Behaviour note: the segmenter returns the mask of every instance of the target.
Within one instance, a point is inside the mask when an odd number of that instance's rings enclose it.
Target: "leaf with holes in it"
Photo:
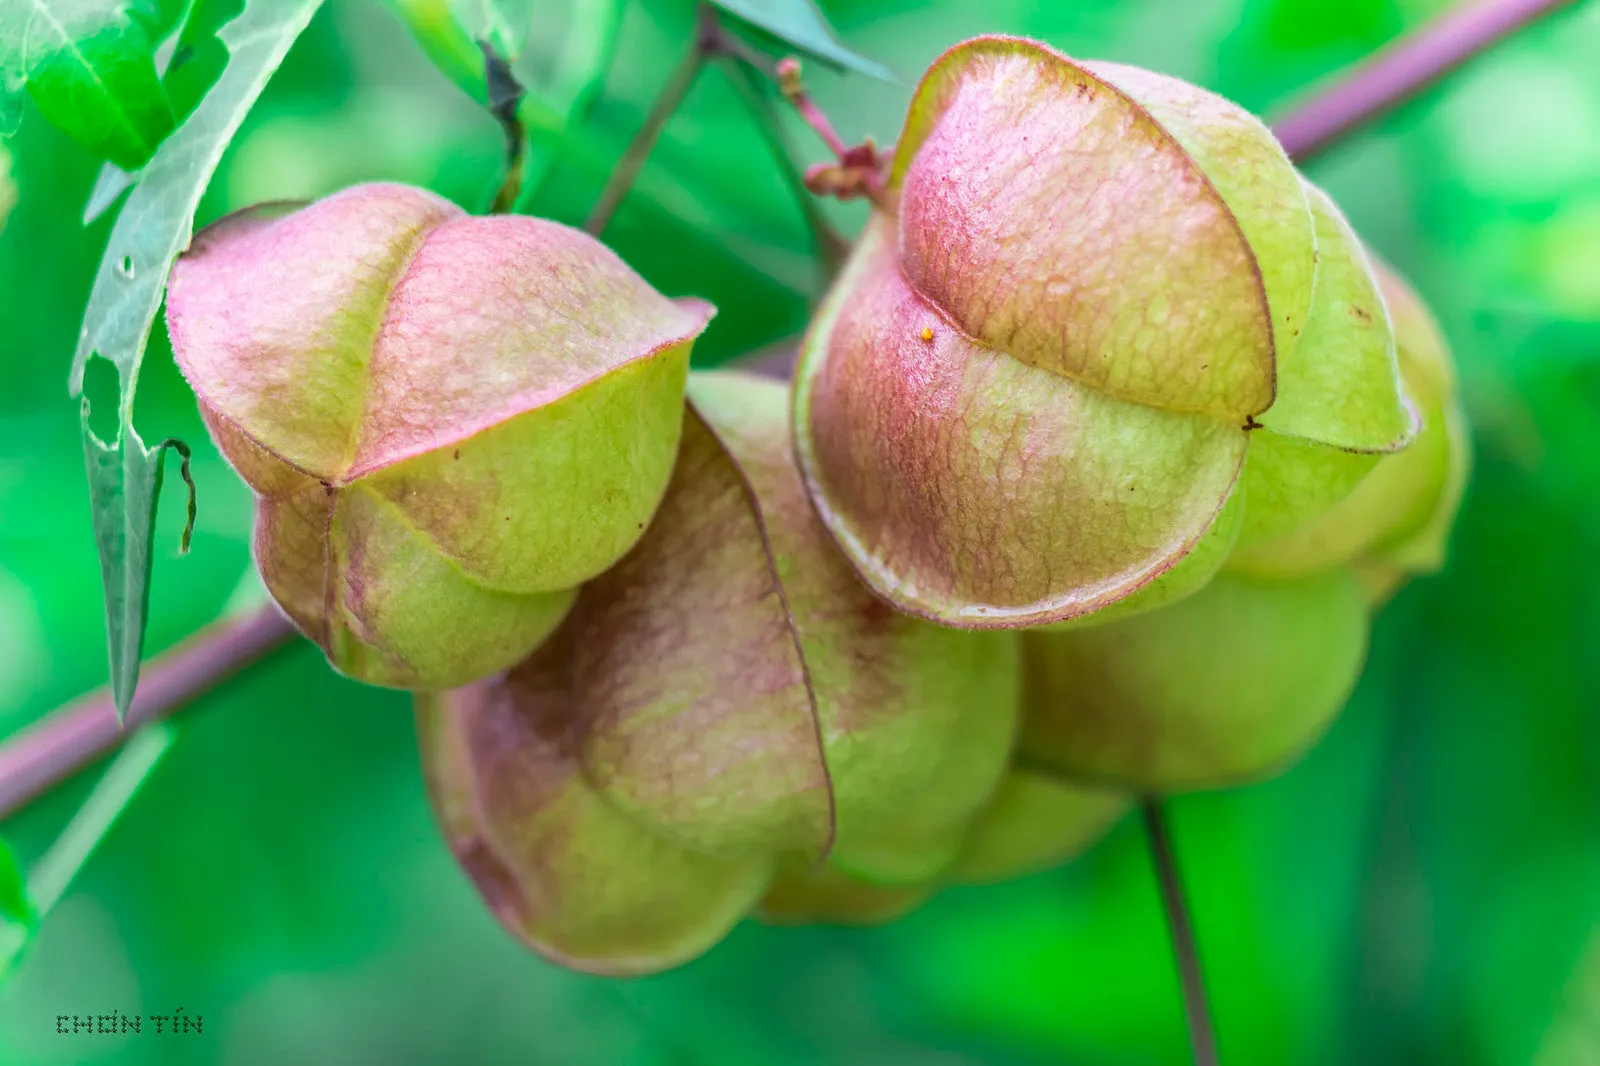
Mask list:
[[[845,68],[885,81],[895,81],[894,75],[887,68],[844,47],[823,14],[812,0],[713,0],[716,6],[805,53],[829,65]]]
[[[15,0],[0,11],[0,91],[6,102],[0,105],[0,133],[13,129],[20,116],[20,93],[24,89],[47,119],[91,151],[127,169],[143,166],[174,126],[174,116],[154,67],[155,43],[148,18],[133,18],[124,0]]]
[[[321,4],[322,0],[249,0],[242,14],[218,33],[231,55],[222,76],[193,113],[153,156],[121,211],[96,276],[70,376],[71,395],[81,396],[88,359],[97,354],[117,367],[121,385],[118,440],[107,444],[93,436],[85,406],[83,420],[96,530],[105,576],[113,690],[119,715],[125,715],[137,678],[149,579],[149,548],[158,481],[152,468],[162,449],[149,453],[131,427],[133,396],[140,364],[173,260],[189,244],[197,204],[224,150],[266,82]]]

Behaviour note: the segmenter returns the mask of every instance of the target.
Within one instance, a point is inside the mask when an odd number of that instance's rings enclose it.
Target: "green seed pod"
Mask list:
[[[1299,363],[1299,377],[1280,377],[1280,402],[1260,417],[1264,427],[1253,432],[1241,491],[1244,519],[1221,576],[1185,601],[1123,621],[1139,596],[1082,621],[1107,623],[1083,632],[1042,633],[1025,637],[1025,732],[1021,747],[1033,757],[1071,772],[1157,792],[1226,785],[1272,773],[1315,740],[1343,703],[1359,673],[1368,628],[1362,614],[1382,603],[1409,575],[1439,568],[1470,462],[1464,420],[1455,399],[1454,375],[1441,335],[1419,299],[1391,271],[1371,268],[1328,277],[1319,272],[1316,305],[1294,358],[1352,363],[1364,337],[1369,373],[1352,376],[1345,389],[1312,381],[1326,370]],[[1376,404],[1359,400],[1359,383],[1379,380],[1389,347],[1408,403],[1421,426],[1408,446],[1398,451],[1359,450],[1360,431],[1322,440],[1290,433],[1317,395],[1348,400],[1344,427],[1361,430],[1350,415],[1363,409],[1387,409],[1387,389]],[[1325,229],[1359,251],[1353,237],[1321,194],[1310,189]],[[1318,321],[1348,322],[1336,347],[1322,342]],[[1379,422],[1364,442],[1375,445],[1392,424]]]
[[[1469,426],[1458,398],[1455,368],[1440,328],[1418,295],[1396,272],[1380,266],[1377,273],[1394,322],[1402,372],[1422,411],[1423,429],[1413,448],[1385,460],[1377,474],[1408,486],[1387,494],[1404,499],[1407,504],[1368,549],[1363,562],[1370,566],[1391,566],[1408,575],[1436,573],[1446,562],[1449,535],[1461,505],[1472,464]]]
[[[1015,738],[1019,652],[1015,633],[962,633],[893,613],[862,587],[814,517],[791,457],[783,386],[758,379],[716,373],[691,378],[679,460],[665,498],[644,537],[615,567],[584,585],[558,631],[513,673],[422,705],[424,756],[441,818],[460,855],[492,847],[495,863],[462,861],[504,921],[539,948],[580,968],[614,970],[625,955],[636,970],[670,966],[699,952],[721,935],[753,883],[759,893],[777,866],[809,868],[827,857],[838,876],[905,886],[927,881],[955,859],[968,823],[997,787]],[[613,896],[666,922],[630,953],[591,931],[616,915],[590,913],[586,884],[601,877],[613,884]],[[531,755],[492,757],[513,735],[544,739],[548,752],[524,739]],[[452,826],[451,795],[462,795],[467,825]],[[450,756],[452,748],[485,753],[475,763]],[[526,901],[518,912],[494,904],[502,896]],[[544,787],[549,778],[571,780],[570,793]],[[707,884],[697,908],[691,879]]]
[[[1359,676],[1367,646],[1368,616],[1361,584],[1347,569],[1338,569],[1305,578],[1261,581],[1223,573],[1195,595],[1161,609],[1076,632],[1024,633],[1024,727],[1019,749],[1034,763],[1057,768],[1067,775],[1151,793],[1232,785],[1271,774],[1311,745],[1343,705]]]
[[[783,865],[761,902],[757,915],[763,922],[775,925],[823,924],[864,927],[888,924],[903,917],[932,897],[938,885],[931,881],[902,885],[880,885],[854,877],[831,865],[813,869],[792,861]]]
[[[173,269],[166,308],[174,351],[215,441],[258,496],[254,549],[265,584],[284,611],[346,674],[376,684],[421,689],[459,686],[514,664],[549,634],[570,607],[576,586],[608,568],[637,541],[665,491],[678,447],[690,347],[713,313],[707,304],[664,299],[599,242],[566,226],[527,217],[471,217],[430,193],[403,186],[366,184],[296,210],[269,207],[235,215],[203,232]]]
[[[1174,79],[1114,64],[1076,63],[1040,44],[1012,38],[976,38],[937,59],[917,90],[888,176],[885,209],[878,211],[812,325],[797,370],[794,411],[798,458],[820,516],[867,584],[902,610],[954,626],[1034,627],[1069,621],[1118,604],[1123,618],[1196,593],[1222,563],[1251,513],[1226,508],[1259,428],[1325,448],[1378,453],[1405,447],[1415,422],[1401,394],[1391,333],[1362,251],[1329,201],[1304,183],[1267,129],[1233,104]]]
[[[655,972],[692,959],[714,945],[754,906],[769,882],[773,863],[763,854],[723,859],[686,849],[617,812],[590,784],[577,757],[583,724],[575,718],[560,657],[571,646],[556,641],[499,679],[447,693],[417,695],[417,727],[428,792],[449,847],[493,913],[506,929],[544,957],[575,970],[618,976]]]
[[[1124,816],[1132,804],[1127,793],[1070,781],[1060,775],[1018,766],[1009,773],[997,793],[970,828],[959,858],[949,875],[957,883],[984,884],[1006,880],[1062,865],[1082,854]]]
[[[1263,578],[1300,575],[1348,562],[1357,568],[1376,603],[1387,597],[1409,574],[1434,572],[1443,565],[1448,534],[1463,495],[1471,457],[1465,418],[1457,401],[1454,369],[1440,331],[1416,294],[1392,271],[1378,267],[1375,278],[1394,326],[1399,369],[1407,392],[1420,417],[1421,429],[1411,446],[1391,455],[1355,455],[1297,442],[1288,446],[1263,432],[1246,465],[1245,491],[1249,513],[1237,547],[1225,565],[1232,572]],[[1299,450],[1299,466],[1290,473],[1283,459],[1291,447]]]
[[[787,418],[787,391],[777,384],[742,374],[696,374],[689,385],[692,403],[750,486],[785,603],[803,656],[835,803],[837,830],[831,854],[834,865],[859,877],[885,883],[911,883],[930,877],[954,859],[966,823],[997,786],[1013,743],[1017,721],[1019,648],[1014,635],[962,633],[895,613],[863,587],[815,516],[795,466]]]

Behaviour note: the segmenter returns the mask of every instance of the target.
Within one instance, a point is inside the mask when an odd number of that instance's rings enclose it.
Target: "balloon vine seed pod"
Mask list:
[[[887,895],[912,895],[956,860],[972,819],[998,787],[1016,734],[1018,650],[1014,633],[962,633],[891,612],[862,587],[815,518],[792,462],[782,386],[733,374],[692,377],[679,459],[664,500],[642,539],[617,565],[583,585],[552,638],[506,675],[418,702],[419,733],[432,796],[451,845],[501,920],[536,949],[584,970],[633,973],[675,965],[704,950],[762,895],[779,870],[798,870],[880,886]]]
[[[1113,608],[1089,618],[1104,621],[1090,632],[1056,631],[1024,634],[1024,734],[1020,745],[1026,757],[1062,771],[1152,791],[1226,786],[1262,777],[1284,767],[1322,733],[1354,687],[1364,659],[1368,615],[1411,575],[1439,569],[1472,460],[1463,415],[1456,397],[1454,370],[1439,330],[1417,295],[1394,272],[1379,266],[1375,279],[1394,324],[1399,368],[1422,425],[1410,447],[1390,454],[1348,453],[1263,430],[1251,444],[1244,495],[1248,519],[1220,574],[1188,600],[1129,619]]]
[[[593,238],[559,224],[526,217],[471,217],[429,192],[397,185],[364,185],[297,209],[271,206],[231,216],[201,233],[173,270],[166,307],[174,351],[216,443],[258,496],[254,549],[261,575],[276,601],[342,672],[374,684],[423,689],[461,685],[516,663],[552,631],[570,606],[576,586],[612,565],[638,539],[664,493],[677,451],[689,350],[713,312],[702,301],[668,301]]]
[[[1228,510],[1255,438],[1266,431],[1320,450],[1377,454],[1405,448],[1415,431],[1415,415],[1401,388],[1389,324],[1361,248],[1325,195],[1305,184],[1264,125],[1231,103],[1174,79],[1110,63],[1077,63],[1036,42],[992,37],[963,42],[938,59],[919,84],[887,175],[884,202],[814,321],[802,351],[793,403],[797,453],[818,512],[866,583],[902,610],[952,626],[1033,627],[1082,619],[1113,605],[1146,610],[1198,591],[1231,551],[1251,508]]]

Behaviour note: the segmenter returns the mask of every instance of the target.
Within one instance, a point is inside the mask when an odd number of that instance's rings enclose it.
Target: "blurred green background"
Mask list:
[[[1310,166],[1372,245],[1409,275],[1439,314],[1460,358],[1479,460],[1446,574],[1408,587],[1378,620],[1370,668],[1344,717],[1304,762],[1276,781],[1233,792],[1182,797],[1171,805],[1226,1064],[1582,1064],[1600,1059],[1600,579],[1600,225],[1600,6],[1591,2],[1504,45],[1425,99]],[[896,925],[874,931],[769,929],[749,922],[700,962],[649,980],[605,981],[557,970],[505,938],[444,850],[422,794],[406,697],[340,680],[310,645],[298,645],[184,715],[175,745],[0,993],[0,1063],[251,1064],[1161,1064],[1187,1061],[1178,994],[1143,839],[1131,820],[1074,866],[998,887],[950,891]],[[18,201],[0,237],[0,738],[107,677],[100,580],[67,368],[109,221],[79,225],[98,163],[33,113],[4,148]],[[809,68],[812,88],[847,138],[893,139],[914,78],[941,49],[979,31],[1031,34],[1074,54],[1142,64],[1207,85],[1270,117],[1327,75],[1450,5],[1439,0],[835,0],[824,5],[849,44],[900,73],[900,86]],[[207,194],[200,221],[258,200],[313,197],[365,179],[413,181],[479,209],[497,184],[501,142],[494,121],[433,70],[378,0],[330,0],[267,90]],[[666,293],[698,293],[722,308],[696,355],[707,366],[799,331],[820,280],[801,215],[728,81],[712,71],[677,115],[607,239]],[[160,520],[147,648],[156,652],[217,616],[248,569],[249,495],[211,448],[158,326],[138,393],[137,420],[147,440],[175,434],[195,444],[201,510],[192,555],[177,558],[182,489],[171,479]],[[604,165],[617,156],[690,35],[690,0],[628,2],[613,68],[581,138]],[[203,1036],[57,1036],[57,1013],[171,1013],[204,1016]],[[26,863],[40,856],[87,791],[91,773],[0,826]],[[579,222],[598,192],[605,166],[559,157],[531,210]],[[528,62],[536,77],[582,0],[542,0]],[[825,154],[797,128],[808,160]]]

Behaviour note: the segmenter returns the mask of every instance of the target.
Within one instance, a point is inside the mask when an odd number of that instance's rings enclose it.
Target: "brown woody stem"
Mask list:
[[[1360,65],[1284,118],[1274,129],[1292,156],[1303,162],[1411,97],[1492,44],[1544,16],[1573,4],[1576,0],[1486,0],[1472,7],[1449,13]],[[108,689],[100,689],[61,707],[0,743],[0,818],[4,818],[122,742],[130,734],[118,725]],[[274,610],[267,609],[243,621],[220,622],[197,633],[180,647],[155,658],[144,670],[128,719],[130,725],[165,717],[291,641],[292,629]],[[708,48],[725,49],[729,39],[703,4],[695,47],[674,74],[589,218],[590,233],[603,228],[633,181],[673,108],[682,100],[708,57]],[[774,377],[788,374],[793,352],[771,353],[760,369]]]

